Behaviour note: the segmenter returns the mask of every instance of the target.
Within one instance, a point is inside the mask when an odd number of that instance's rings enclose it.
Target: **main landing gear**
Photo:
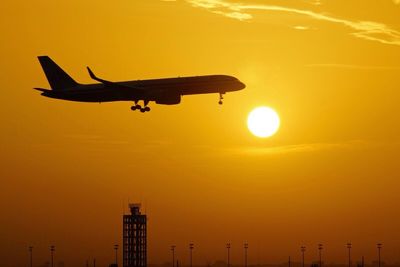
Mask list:
[[[222,102],[223,98],[224,100],[223,95],[225,93],[219,93],[219,100],[218,104],[221,105],[223,104],[223,100]]]
[[[147,106],[149,101],[147,100],[145,100],[144,103],[144,107],[143,107],[137,103],[139,102],[137,101],[135,101],[135,105],[131,106],[131,110],[133,111],[137,110],[141,110],[139,111],[143,113],[145,112],[149,112],[151,110],[150,107]]]

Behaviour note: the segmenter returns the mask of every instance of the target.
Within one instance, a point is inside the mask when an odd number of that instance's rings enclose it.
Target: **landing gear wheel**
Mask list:
[[[136,110],[136,106],[131,106],[131,110],[134,111]]]
[[[146,107],[143,109],[147,112],[151,111],[150,110],[150,107]]]
[[[141,108],[140,111],[143,113],[146,111],[145,108]]]
[[[219,93],[219,100],[218,104],[221,105],[223,104],[223,100],[222,102],[223,98],[223,93]]]
[[[137,104],[135,107],[137,109],[141,109],[141,106]]]

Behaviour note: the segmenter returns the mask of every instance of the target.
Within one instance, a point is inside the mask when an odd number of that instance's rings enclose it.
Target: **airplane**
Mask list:
[[[72,78],[48,56],[39,56],[38,59],[49,83],[51,89],[37,88],[33,88],[42,92],[41,95],[50,98],[82,102],[96,102],[127,101],[133,101],[134,103],[130,110],[140,110],[142,113],[150,111],[149,102],[154,100],[156,104],[172,105],[179,104],[182,96],[189,95],[215,93],[219,93],[219,104],[222,104],[223,94],[244,89],[246,85],[234,77],[226,75],[212,75],[170,78],[142,80],[115,82],[102,79],[97,77],[88,66],[87,69],[90,77],[100,83],[92,84],[82,84],[78,83]],[[143,101],[143,106],[139,105],[139,101]]]

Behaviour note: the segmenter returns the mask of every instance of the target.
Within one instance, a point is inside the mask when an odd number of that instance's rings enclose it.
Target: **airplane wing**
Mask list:
[[[144,88],[140,87],[130,86],[124,85],[110,81],[99,78],[95,75],[89,67],[87,67],[87,69],[91,78],[96,81],[100,82],[107,86],[115,88],[128,89],[133,89],[141,91],[144,91]]]

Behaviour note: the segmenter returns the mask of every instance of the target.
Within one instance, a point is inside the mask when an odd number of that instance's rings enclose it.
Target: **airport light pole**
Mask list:
[[[50,246],[51,256],[51,267],[54,267],[54,256],[55,246],[53,245]]]
[[[322,267],[322,252],[323,246],[322,244],[318,244],[319,256],[319,267]]]
[[[288,262],[288,267],[291,267],[291,257],[289,255]]]
[[[193,256],[192,258],[193,254],[194,244],[192,243],[189,244],[190,254],[190,267],[193,267]]]
[[[247,267],[248,261],[248,243],[244,243],[244,251],[245,255],[244,253],[245,259],[245,266],[243,267]]]
[[[302,267],[305,267],[305,255],[306,247],[305,246],[301,246],[302,258]]]
[[[377,244],[378,252],[378,267],[381,267],[381,252],[382,244],[380,243]]]
[[[227,267],[230,267],[230,252],[231,244],[229,243],[226,244],[227,252]]]
[[[33,251],[33,246],[29,246],[30,260],[30,267],[34,266],[33,265],[33,255],[32,257]]]
[[[173,245],[171,246],[172,258],[172,267],[176,266],[175,265],[175,247],[177,246]]]
[[[351,251],[352,245],[351,243],[347,243],[348,255],[348,266],[351,267]]]
[[[115,255],[115,263],[118,267],[118,244],[116,244],[114,245]]]

